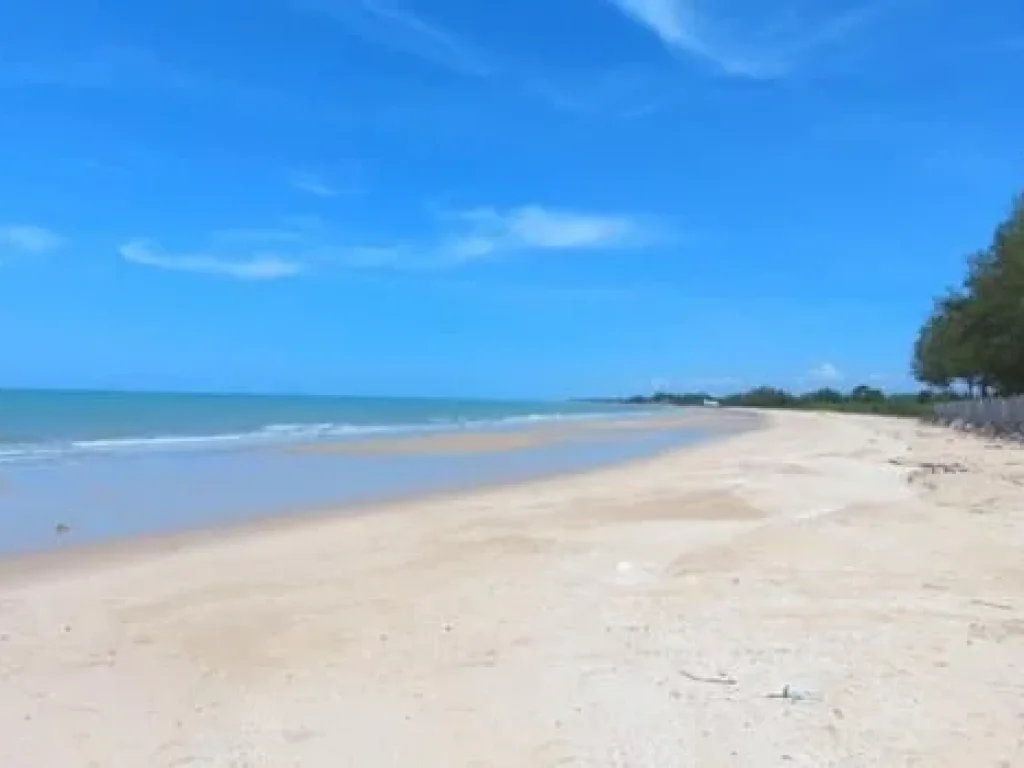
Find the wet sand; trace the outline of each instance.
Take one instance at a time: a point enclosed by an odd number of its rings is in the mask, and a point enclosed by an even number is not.
[[[382,514],[322,519],[235,536],[225,535],[136,559],[92,558],[0,578],[0,765],[300,766],[825,766],[1013,766],[1024,762],[1024,517],[1021,513],[1024,450],[905,421],[797,413],[768,415],[764,429],[625,466],[391,506]]]
[[[301,454],[392,455],[471,454],[512,451],[573,441],[588,441],[610,431],[643,434],[661,431],[678,431],[688,429],[718,429],[741,426],[750,421],[749,414],[732,414],[725,412],[707,413],[695,409],[679,413],[637,418],[594,418],[573,420],[495,431],[469,430],[462,432],[447,431],[407,436],[389,436],[373,439],[316,443],[290,448],[288,452]]]
[[[85,457],[77,459],[0,466],[0,481],[9,482],[8,492],[0,494],[0,557],[178,533],[185,531],[239,526],[280,517],[307,517],[312,511],[337,510],[358,514],[367,505],[525,481],[606,467],[643,458],[751,426],[750,418],[719,416],[710,424],[685,410],[668,419],[641,415],[626,419],[569,419],[554,424],[541,420],[482,432],[472,429],[318,442],[292,449],[282,446],[225,450],[160,451]],[[70,528],[63,536],[54,534],[60,524]]]
[[[392,437],[345,442],[336,442],[306,445],[288,449],[290,453],[299,454],[398,455],[425,455],[442,453],[451,454],[498,452],[523,449],[560,442],[572,438],[572,433],[566,430],[537,429],[526,431],[446,433],[408,437]]]

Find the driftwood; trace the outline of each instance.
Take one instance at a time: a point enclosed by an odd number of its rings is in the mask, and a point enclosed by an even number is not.
[[[894,466],[911,467],[926,473],[935,474],[958,474],[967,473],[970,471],[968,467],[958,462],[943,463],[939,462],[916,462],[900,459],[890,459],[889,463]]]
[[[975,599],[970,602],[975,605],[1001,610],[1013,610],[1013,606],[1006,604],[1000,603],[979,599]]]
[[[737,681],[729,676],[721,675],[712,677],[700,676],[681,669],[679,673],[691,681],[711,684],[736,685]]]
[[[811,700],[818,698],[815,694],[809,691],[797,690],[788,685],[783,686],[782,692],[766,694],[764,698],[773,699],[785,699],[793,702]]]

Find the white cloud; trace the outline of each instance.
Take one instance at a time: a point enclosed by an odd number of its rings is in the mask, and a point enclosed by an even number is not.
[[[335,197],[341,194],[339,190],[314,174],[302,172],[294,172],[289,177],[289,183],[297,190],[321,197]]]
[[[491,236],[471,234],[452,236],[452,237],[442,244],[440,251],[447,255],[448,259],[456,263],[462,263],[482,259],[494,255],[501,247],[499,240]]]
[[[634,224],[625,217],[595,215],[545,209],[538,206],[528,206],[509,211],[499,219],[511,237],[528,247],[559,249],[567,249],[614,246],[620,244],[634,233]]]
[[[451,29],[415,13],[402,0],[289,0],[296,9],[332,20],[353,34],[391,50],[417,57],[460,74],[480,78],[500,76],[504,85],[542,100],[557,110],[584,115],[597,114],[619,119],[633,119],[649,114],[676,97],[675,83],[668,83],[664,69],[652,67],[646,72],[634,65],[605,71],[583,71],[567,68],[554,69],[531,66],[520,59],[514,61],[485,49]]]
[[[823,362],[812,369],[808,372],[808,376],[813,379],[824,382],[836,382],[840,381],[844,378],[844,374],[833,364],[828,362]]]
[[[52,231],[38,226],[19,224],[11,224],[4,226],[0,226],[0,247],[27,253],[39,254],[57,250],[65,244],[65,238]]]
[[[455,219],[464,223],[464,229],[449,235],[441,249],[456,261],[468,261],[492,256],[502,252],[541,250],[589,250],[613,248],[640,244],[645,239],[643,229],[637,221],[629,216],[586,213],[545,208],[537,204],[502,210],[488,207],[475,209],[454,215]]]
[[[506,209],[484,207],[438,215],[436,234],[412,240],[355,245],[326,244],[315,252],[318,261],[351,268],[380,268],[418,270],[451,269],[473,262],[529,252],[589,251],[647,245],[654,240],[653,233],[638,220],[629,216],[586,213],[549,209],[536,204]]]
[[[705,0],[606,0],[634,22],[652,31],[670,51],[710,62],[725,74],[754,79],[776,79],[790,74],[809,53],[826,45],[837,42],[862,24],[874,9],[847,0],[845,12],[825,16],[812,2],[795,3],[784,9],[773,3],[769,16],[744,17],[740,22],[736,17],[712,16],[706,9],[713,4]]]
[[[265,281],[293,277],[305,271],[304,265],[300,262],[272,255],[259,255],[240,258],[224,258],[218,255],[200,254],[166,254],[150,241],[137,240],[126,243],[119,248],[120,254],[126,261],[147,267],[217,276],[249,281]]]
[[[307,271],[388,269],[412,271],[453,269],[471,262],[526,252],[547,251],[584,251],[650,244],[652,234],[636,219],[626,216],[573,212],[529,205],[504,210],[488,207],[437,216],[436,230],[410,240],[352,241],[317,219],[292,220],[277,227],[250,229],[225,229],[209,233],[204,246],[194,253],[166,253],[150,240],[134,240],[121,246],[119,252],[126,261],[150,267],[251,280],[270,280],[291,277]]]
[[[492,74],[497,67],[483,51],[453,31],[433,22],[429,22],[393,0],[294,0],[296,7],[333,19],[357,35],[397,51],[415,56],[463,74],[480,77]]]

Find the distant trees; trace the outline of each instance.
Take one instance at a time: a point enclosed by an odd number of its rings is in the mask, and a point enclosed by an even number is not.
[[[866,385],[860,385],[845,393],[829,387],[796,396],[783,390],[770,387],[761,387],[722,398],[722,405],[736,407],[784,408],[811,410],[825,410],[858,413],[897,415],[922,415],[930,412],[931,397],[926,393],[887,394],[880,390]]]
[[[864,385],[859,385],[850,392],[849,399],[854,402],[869,403],[879,403],[886,401],[886,395],[881,390]]]
[[[968,258],[967,273],[961,287],[937,299],[931,314],[920,330],[913,351],[913,373],[918,380],[929,386],[945,390],[961,387],[970,395],[995,393],[1009,395],[1024,393],[1024,194],[1015,200],[1007,218],[996,228],[990,247]]]
[[[711,397],[704,393],[660,393],[646,397],[638,396],[621,401],[632,404],[654,404],[691,406],[704,404],[705,400],[714,400],[727,407],[778,408],[811,410],[825,410],[846,412],[912,416],[930,413],[934,396],[929,392],[888,394],[866,385],[860,385],[845,393],[829,387],[799,395],[775,387],[763,386],[722,397]]]
[[[806,393],[799,398],[805,402],[817,402],[831,404],[837,404],[843,402],[845,396],[839,391],[832,388],[823,388],[818,390]]]
[[[719,399],[722,405],[773,408],[801,408],[912,415],[930,412],[935,399],[994,394],[1004,396],[1024,394],[1024,193],[1013,201],[1008,217],[996,227],[989,247],[968,257],[966,275],[961,285],[936,299],[931,313],[922,326],[913,347],[912,370],[916,379],[931,389],[912,394],[888,394],[864,384],[844,394],[829,387],[798,396],[774,387],[760,387]],[[679,394],[660,393],[652,398],[631,398],[634,403],[649,402],[684,405],[701,405],[709,395],[703,393]]]
[[[636,396],[628,398],[621,402],[629,404],[652,404],[686,406],[690,406],[703,405],[706,400],[712,397],[705,393],[694,393],[676,394],[664,392],[659,392],[649,396]]]
[[[798,400],[795,396],[784,390],[767,386],[755,388],[743,393],[728,396],[721,401],[723,405],[740,405],[750,407],[777,408],[793,406]]]

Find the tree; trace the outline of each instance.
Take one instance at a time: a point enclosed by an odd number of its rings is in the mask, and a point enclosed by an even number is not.
[[[762,386],[753,389],[739,395],[734,395],[724,399],[723,404],[756,407],[773,408],[790,406],[795,402],[796,398],[788,392],[774,387]]]
[[[962,381],[970,393],[983,377],[980,350],[972,330],[972,324],[977,325],[979,317],[976,300],[964,294],[950,292],[936,302],[933,312],[919,334],[914,350],[913,369],[916,378],[922,382],[941,389],[951,389],[957,381]]]
[[[808,402],[831,404],[837,404],[843,402],[844,398],[843,394],[837,390],[830,388],[824,388],[801,395],[801,400]]]
[[[849,399],[852,401],[862,403],[875,403],[884,402],[886,398],[885,394],[881,390],[864,385],[859,385],[851,391]]]
[[[996,229],[989,247],[968,258],[967,273],[961,290],[949,292],[938,300],[915,340],[912,369],[915,377],[926,385],[947,390],[962,382],[969,395],[977,392],[984,396],[993,388],[1003,395],[1024,393],[1024,194],[1014,201],[1009,215]]]
[[[997,227],[990,250],[982,257],[971,260],[966,284],[972,296],[972,313],[967,319],[969,339],[980,367],[986,378],[1005,394],[1016,394],[1024,392],[1024,195],[1015,201],[1010,217]]]

